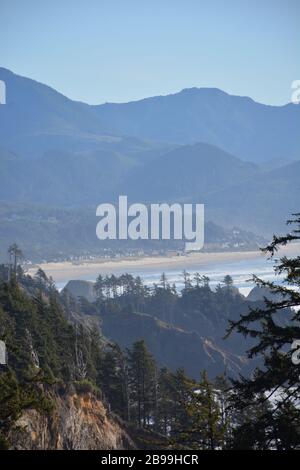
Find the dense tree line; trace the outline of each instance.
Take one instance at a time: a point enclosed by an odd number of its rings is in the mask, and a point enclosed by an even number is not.
[[[125,312],[143,312],[154,316],[172,325],[183,326],[190,320],[192,329],[196,329],[197,323],[201,324],[201,320],[205,317],[211,322],[218,324],[223,321],[222,335],[225,331],[229,318],[238,318],[241,313],[245,311],[245,299],[233,285],[233,280],[229,275],[225,276],[223,281],[217,285],[215,289],[211,289],[209,277],[196,272],[193,276],[185,271],[182,273],[183,287],[179,292],[175,285],[168,282],[167,276],[163,273],[159,282],[150,286],[146,285],[139,276],[135,277],[129,274],[124,274],[118,277],[114,275],[104,277],[99,274],[94,287],[97,299],[94,310],[90,307],[89,313],[106,314],[110,315]]]
[[[96,285],[97,302],[91,304],[83,299],[78,302],[65,292],[59,294],[52,281],[40,269],[34,278],[25,275],[12,258],[10,266],[0,266],[0,338],[6,342],[8,353],[8,365],[0,371],[0,443],[3,448],[6,444],[6,436],[12,424],[26,407],[34,407],[50,414],[52,405],[48,390],[53,386],[71,384],[81,390],[89,390],[99,394],[111,410],[138,428],[147,428],[167,437],[170,446],[177,448],[206,449],[295,449],[300,447],[300,400],[299,369],[292,360],[292,346],[300,337],[299,311],[300,257],[288,258],[284,255],[276,264],[276,272],[286,275],[284,285],[255,279],[257,285],[268,288],[274,297],[231,319],[228,333],[237,332],[253,340],[248,357],[261,356],[263,360],[252,376],[230,381],[225,375],[210,381],[205,371],[199,371],[199,380],[190,379],[182,368],[174,372],[158,366],[142,338],[125,351],[101,337],[98,330],[85,327],[71,316],[75,309],[82,313],[111,315],[133,310],[154,314],[171,323],[178,322],[181,312],[188,312],[195,322],[199,313],[199,298],[203,307],[213,318],[216,310],[223,311],[223,319],[228,321],[232,306],[245,307],[245,303],[233,288],[231,276],[227,276],[214,292],[210,287],[208,278],[197,273],[193,278],[187,273],[183,273],[183,289],[180,295],[163,274],[159,283],[151,289],[143,284],[142,280],[129,275],[98,277]],[[279,247],[300,240],[300,216],[295,216],[296,229],[285,237],[276,237],[266,250],[272,257]],[[15,250],[16,257],[21,255]]]
[[[61,298],[52,281],[40,269],[33,279],[19,271],[18,277],[14,275],[8,280],[8,269],[1,265],[0,302],[0,338],[5,341],[8,353],[8,365],[2,368],[0,375],[0,425],[1,447],[7,445],[5,439],[12,425],[19,416],[24,408],[32,407],[46,413],[51,413],[52,406],[51,395],[47,392],[54,386],[72,384],[80,390],[92,390],[99,394],[111,410],[138,427],[150,428],[173,439],[184,435],[184,428],[190,420],[191,411],[186,406],[198,384],[186,376],[183,370],[172,373],[166,369],[159,369],[143,340],[136,342],[130,349],[123,351],[116,345],[105,342],[96,330],[88,330],[80,324],[71,324],[68,320],[67,310],[73,307],[71,298],[66,308],[66,298]]]

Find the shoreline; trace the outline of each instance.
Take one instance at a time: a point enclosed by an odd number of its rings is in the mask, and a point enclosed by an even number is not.
[[[202,269],[208,266],[222,264],[228,262],[237,262],[263,258],[267,259],[266,255],[259,251],[242,251],[238,252],[200,252],[177,256],[156,256],[116,259],[97,259],[90,261],[84,261],[80,263],[64,262],[60,262],[42,263],[28,269],[28,275],[34,275],[39,266],[47,275],[52,277],[56,283],[62,283],[72,279],[90,279],[95,278],[99,274],[106,274],[144,271],[144,272],[156,270],[162,272],[172,269],[189,269],[196,268]],[[299,251],[298,244],[292,244],[280,250],[279,255],[284,254],[291,254]]]

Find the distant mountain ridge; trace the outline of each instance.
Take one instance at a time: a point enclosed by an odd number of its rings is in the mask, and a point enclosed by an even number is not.
[[[259,163],[283,158],[289,160],[300,158],[300,142],[297,136],[300,117],[300,108],[293,104],[282,106],[270,106],[258,103],[248,97],[232,96],[218,89],[206,88],[191,88],[172,95],[160,96],[123,104],[114,104],[110,103],[94,106],[95,114],[116,132],[156,141],[165,141],[180,144],[192,144],[198,142],[205,142],[219,147],[243,159]]]
[[[245,162],[215,146],[204,143],[197,144],[181,146],[170,151],[159,157],[155,158],[130,172],[124,183],[124,191],[135,199],[150,201],[157,200],[184,200],[193,196],[195,200],[205,202],[206,195],[219,191],[230,186],[237,181],[243,181],[252,177],[261,172],[254,163]]]
[[[177,94],[150,98],[125,104],[109,104],[93,106],[71,100],[47,86],[0,68],[0,79],[6,82],[7,104],[0,106],[0,201],[11,203],[41,204],[45,206],[76,208],[116,201],[119,194],[127,194],[133,202],[146,201],[200,202],[205,204],[206,219],[229,229],[236,227],[268,237],[283,228],[283,222],[293,212],[297,212],[300,198],[300,141],[298,134],[300,107],[293,104],[277,107],[255,103],[251,98],[232,96],[218,89],[187,89]],[[7,239],[7,234],[0,229],[0,239]],[[267,164],[269,160],[277,160],[277,165]]]
[[[41,157],[47,151],[64,151],[71,152],[99,150],[123,151],[130,152],[148,150],[158,146],[144,143],[138,139],[130,137],[126,138],[111,132],[105,122],[96,116],[91,107],[84,103],[73,101],[50,87],[33,80],[19,76],[4,68],[0,68],[0,79],[6,83],[6,104],[0,106],[0,139],[1,147],[14,152],[25,158]]]
[[[0,134],[1,146],[24,155],[38,156],[49,150],[90,150],[109,145],[112,149],[117,142],[125,148],[129,146],[125,136],[134,137],[139,140],[148,140],[173,144],[190,144],[201,142],[212,144],[240,158],[259,163],[277,159],[289,161],[300,158],[300,142],[297,137],[300,108],[293,104],[282,106],[270,106],[258,103],[247,97],[233,96],[215,88],[190,88],[171,95],[159,96],[122,104],[109,103],[101,105],[90,105],[80,102],[73,101],[48,86],[27,78],[19,76],[4,68],[0,68],[0,80],[5,80],[7,92],[7,104],[0,107]]]
[[[283,229],[284,222],[291,212],[297,212],[300,198],[300,161],[272,170],[263,170],[253,163],[245,162],[216,147],[206,144],[197,144],[177,147],[157,156],[157,150],[150,154],[140,162],[137,155],[126,155],[110,150],[99,150],[80,152],[49,151],[43,157],[28,160],[8,151],[0,150],[0,201],[11,203],[41,204],[46,207],[77,208],[89,206],[90,224],[96,207],[100,202],[117,202],[119,194],[127,194],[130,202],[160,202],[205,203],[205,219],[227,228],[239,227],[257,234],[270,236],[273,232]],[[0,236],[6,221],[2,220]],[[74,218],[83,221],[74,211]]]

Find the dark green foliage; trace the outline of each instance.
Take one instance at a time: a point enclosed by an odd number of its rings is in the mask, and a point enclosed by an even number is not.
[[[184,288],[180,294],[174,285],[170,285],[164,272],[159,283],[150,288],[144,284],[139,276],[135,277],[129,274],[124,274],[119,277],[114,276],[98,277],[95,286],[95,290],[97,297],[98,312],[104,315],[118,314],[124,312],[143,312],[154,316],[168,323],[184,328],[197,330],[197,325],[202,331],[205,318],[210,323],[214,322],[214,328],[220,325],[220,336],[225,333],[226,325],[229,318],[237,318],[246,309],[247,304],[245,299],[231,290],[232,282],[231,276],[226,276],[226,287],[219,286],[215,293],[210,287],[208,277],[196,274],[192,280],[190,274],[183,272]],[[90,305],[90,314],[93,307]]]
[[[276,300],[266,300],[265,307],[259,302],[238,320],[239,313],[248,309],[249,303],[233,289],[231,276],[225,276],[223,288],[220,284],[215,292],[211,290],[208,278],[196,274],[193,279],[188,273],[183,272],[184,288],[180,295],[163,274],[159,283],[150,289],[138,278],[130,275],[98,277],[95,289],[97,301],[93,304],[82,298],[75,301],[66,291],[59,295],[52,281],[40,269],[34,278],[25,275],[18,265],[9,283],[6,267],[1,266],[0,303],[0,338],[6,342],[8,353],[8,366],[0,371],[0,448],[6,448],[9,444],[6,438],[13,425],[25,408],[34,408],[49,414],[52,410],[52,403],[47,392],[54,383],[73,384],[77,393],[92,393],[102,399],[108,408],[133,425],[163,434],[171,447],[198,449],[292,449],[299,448],[300,439],[299,386],[299,369],[292,363],[290,347],[293,340],[300,338],[299,312],[290,309],[300,305],[299,293],[290,287],[299,286],[300,259],[282,257],[276,267],[277,272],[285,273],[285,285],[281,286],[255,279],[258,284],[277,294]],[[160,370],[142,338],[134,342],[124,353],[118,345],[109,343],[102,337],[98,328],[81,324],[85,317],[104,319],[108,317],[121,318],[131,312],[145,312],[149,318],[155,317],[168,323],[159,322],[166,328],[168,324],[201,330],[207,323],[222,330],[231,316],[231,329],[253,340],[248,357],[262,356],[264,363],[251,378],[239,378],[229,387],[226,377],[222,376],[211,382],[204,371],[199,381],[190,379],[182,368],[174,372],[164,368]],[[286,237],[276,238],[267,249],[272,255],[280,245],[300,239],[299,228]],[[282,397],[272,401],[279,391]],[[300,224],[300,216],[295,221]]]
[[[94,332],[85,331],[82,326],[74,327],[66,319],[58,294],[51,282],[45,276],[40,271],[34,280],[24,276],[17,285],[15,276],[10,283],[0,283],[0,338],[5,341],[8,354],[8,362],[6,367],[0,371],[0,432],[2,445],[5,446],[5,438],[11,426],[21,413],[22,409],[30,407],[38,409],[44,412],[51,412],[51,404],[47,392],[47,387],[56,382],[65,384],[71,381],[89,381],[95,388],[99,380],[102,353],[99,339]]]
[[[190,447],[203,450],[203,449],[214,450],[222,447],[225,430],[224,424],[221,419],[221,410],[217,395],[213,385],[208,379],[207,374],[203,371],[200,381],[197,385],[196,389],[191,393],[190,400],[186,401],[186,408],[190,423],[186,429],[183,429],[182,436],[182,441]]]
[[[147,349],[145,342],[142,340],[135,343],[127,353],[128,357],[128,366],[129,388],[130,392],[129,397],[130,403],[134,404],[131,408],[131,415],[133,420],[137,423],[139,427],[143,426],[144,427],[149,426],[153,411],[156,407],[156,390],[157,384],[156,380],[157,374],[155,361]]]
[[[129,401],[128,392],[129,394],[128,385],[128,366],[125,355],[118,345],[111,344],[107,350],[102,360],[99,379],[103,392],[109,401],[109,405],[112,409],[114,411],[125,420],[129,421],[130,417]]]
[[[187,373],[195,378],[199,376],[199,368],[207,369],[211,378],[224,372],[224,356],[230,373],[236,373],[239,366],[247,373],[250,365],[240,360],[250,345],[250,341],[241,342],[238,335],[233,335],[230,342],[223,341],[229,319],[237,319],[252,303],[242,296],[234,286],[221,286],[215,291],[210,287],[208,278],[199,274],[193,277],[183,272],[185,288],[180,293],[174,285],[170,284],[166,276],[162,275],[160,282],[150,287],[142,283],[140,278],[127,274],[117,277],[113,276],[99,277],[95,286],[98,297],[97,301],[84,311],[90,315],[96,315],[101,319],[103,334],[111,340],[118,343],[121,347],[125,348],[142,338],[146,340],[147,345],[161,367],[165,366],[174,371],[179,367],[184,367]],[[203,342],[205,338],[212,338],[215,348],[211,353],[214,359],[207,353]]]
[[[257,285],[268,288],[271,293],[276,294],[275,300],[265,299],[265,305],[251,310],[237,321],[231,321],[230,331],[235,330],[247,337],[249,336],[257,340],[248,353],[250,358],[262,356],[264,362],[263,367],[257,369],[253,377],[233,381],[234,388],[233,402],[235,408],[240,410],[243,418],[234,435],[233,446],[245,448],[264,448],[291,449],[300,448],[300,414],[299,410],[300,390],[299,368],[292,361],[292,344],[295,339],[300,339],[300,296],[299,292],[300,282],[300,255],[293,258],[283,256],[276,262],[275,271],[284,275],[284,285],[278,285],[273,282],[267,282],[254,277]],[[273,256],[280,247],[292,242],[300,242],[300,214],[296,214],[295,219],[288,222],[295,224],[296,228],[286,236],[273,238],[273,242],[265,248],[265,252]],[[272,398],[274,403],[270,406],[268,402]],[[251,418],[249,419],[249,410],[251,410]],[[284,324],[280,319],[285,318]]]

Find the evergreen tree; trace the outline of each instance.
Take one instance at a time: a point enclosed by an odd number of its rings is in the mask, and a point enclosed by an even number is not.
[[[223,280],[223,282],[225,286],[228,290],[233,286],[233,280],[231,276],[230,275],[226,275]]]
[[[223,437],[221,445],[223,449],[229,446],[232,439],[233,424],[235,419],[234,413],[230,406],[231,398],[232,395],[230,382],[227,379],[225,371],[225,374],[217,376],[213,382],[214,386],[215,395],[220,409],[220,424],[223,431]]]
[[[243,439],[243,447],[248,448],[300,448],[300,413],[295,406],[299,406],[300,394],[299,367],[295,366],[291,359],[291,345],[295,339],[300,339],[300,295],[299,291],[300,283],[300,255],[290,258],[283,256],[275,262],[275,273],[284,275],[283,286],[270,281],[264,281],[256,277],[253,278],[257,285],[268,289],[273,296],[272,300],[265,299],[264,305],[252,309],[237,321],[231,321],[229,332],[235,331],[258,340],[251,348],[248,354],[250,358],[257,356],[262,358],[264,367],[258,367],[252,378],[242,378],[233,382],[233,399],[236,409],[244,412],[254,406],[259,410],[252,419],[242,423],[236,433],[237,439],[233,444],[240,447],[241,435]],[[266,247],[263,251],[273,257],[279,248],[293,242],[299,242],[300,236],[300,214],[295,214],[295,218],[287,223],[296,225],[292,232],[282,237],[274,236],[272,243]],[[293,439],[289,440],[288,436],[292,435]],[[268,404],[264,410],[263,404]]]
[[[16,243],[15,243],[10,246],[8,250],[9,258],[9,266],[13,271],[13,275],[16,280],[17,274],[17,272],[18,262],[25,258],[22,251]]]
[[[165,291],[168,287],[169,288],[171,287],[169,286],[167,277],[165,273],[162,273],[160,280],[160,284],[159,284]]]
[[[166,368],[162,368],[159,372],[158,379],[158,391],[157,406],[155,418],[155,429],[166,436],[170,435],[172,429],[174,425],[174,377],[172,373]]]
[[[172,442],[182,444],[184,439],[186,430],[188,429],[191,424],[191,418],[188,410],[187,405],[190,401],[195,387],[196,382],[188,377],[185,372],[183,368],[179,368],[173,376],[173,384],[171,394],[171,398],[174,404],[173,406],[174,410],[173,423],[170,434],[174,441]]]
[[[202,372],[200,382],[196,384],[195,388],[190,396],[190,398],[186,403],[186,407],[190,422],[182,434],[182,441],[190,447],[195,449],[206,450],[204,449],[213,450],[218,449],[222,446],[225,429],[221,419],[221,412],[219,403],[213,385],[208,379],[206,372]]]
[[[102,275],[98,275],[94,287],[95,294],[98,301],[101,302],[104,300],[104,280]]]
[[[130,421],[128,378],[128,366],[126,361],[126,357],[118,345],[110,344],[101,358],[101,361],[99,365],[99,376],[98,383],[102,390],[113,411],[117,413],[125,420]]]
[[[184,285],[184,289],[187,290],[191,288],[192,286],[190,273],[188,273],[185,269],[182,273],[183,281]]]
[[[139,427],[145,427],[150,424],[150,418],[152,417],[155,406],[156,388],[156,370],[155,362],[152,356],[148,351],[145,342],[142,340],[134,343],[131,350],[128,350],[129,384],[131,412]]]

